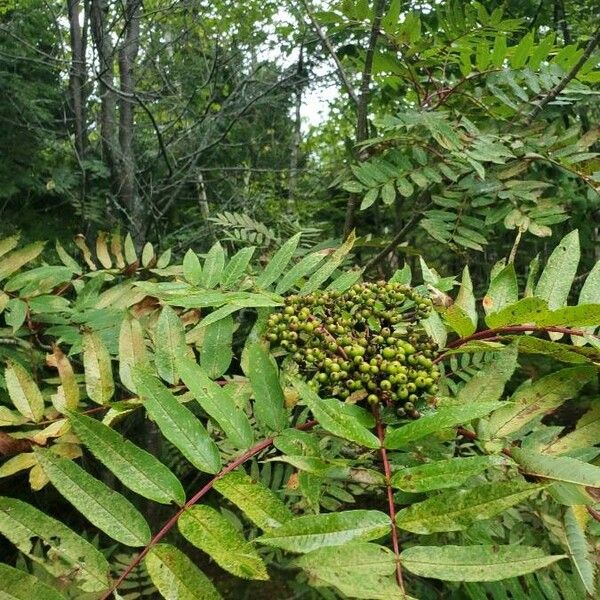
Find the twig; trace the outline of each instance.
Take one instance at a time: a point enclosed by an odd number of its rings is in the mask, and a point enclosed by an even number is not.
[[[391,470],[386,450],[384,446],[385,430],[380,418],[378,406],[374,405],[372,410],[376,423],[376,427],[377,435],[381,444],[380,453],[383,465],[387,494],[388,506],[388,510],[391,522],[391,529],[392,545],[395,556],[396,571],[395,569],[397,583],[404,597],[405,591],[400,556],[400,547],[398,531],[396,523],[396,512],[394,502],[393,492],[390,481],[391,479]]]
[[[580,58],[565,77],[541,100],[531,112],[526,120],[526,125],[530,125],[542,111],[546,105],[555,99],[562,91],[576,76],[585,63],[589,58],[600,41],[600,25],[595,33],[590,39],[583,53]]]
[[[216,482],[254,456],[272,445],[274,440],[272,436],[261,441],[226,466],[220,471],[188,500],[178,511],[167,520],[158,532],[144,548],[129,564],[120,576],[113,584],[109,590],[102,596],[100,600],[107,600],[113,592],[115,592],[121,584],[143,559],[148,553],[175,525],[183,513],[202,499],[213,487]],[[316,421],[310,421],[296,427],[299,430],[306,430],[310,429],[316,425]]]

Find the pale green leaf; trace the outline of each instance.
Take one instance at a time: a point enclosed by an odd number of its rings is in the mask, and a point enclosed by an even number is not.
[[[136,366],[144,367],[148,365],[148,360],[143,330],[140,321],[126,312],[122,322],[119,335],[119,375],[121,382],[126,388],[135,393],[136,391],[132,370]]]
[[[201,279],[202,269],[198,255],[191,249],[189,249],[184,256],[182,267],[183,267],[183,275],[187,282],[194,286],[198,286]]]
[[[247,579],[267,580],[269,577],[264,563],[252,544],[246,541],[238,530],[221,513],[210,507],[203,505],[197,505],[191,507],[183,513],[178,521],[178,527],[183,536],[192,544],[211,556],[220,567],[237,576]]]
[[[483,485],[468,489],[447,492],[431,497],[424,501],[398,511],[396,521],[400,528],[414,533],[425,534],[447,531],[461,531],[467,529],[477,521],[491,518],[526,499],[541,490],[543,486],[529,483],[516,480]]]
[[[466,404],[441,408],[433,414],[427,415],[396,429],[388,429],[385,438],[385,447],[391,449],[397,449],[408,445],[415,441],[448,428],[457,426],[485,416],[503,405],[503,402],[470,402]]]
[[[241,471],[234,471],[215,481],[214,489],[235,505],[256,525],[262,529],[266,529],[279,526],[293,518],[291,511],[271,490],[258,481],[253,479]]]
[[[158,373],[161,378],[167,382],[173,384],[177,383],[178,377],[175,363],[177,354],[185,347],[185,335],[183,326],[176,312],[169,306],[164,306],[159,317],[156,327],[155,336],[155,362]]]
[[[492,455],[488,456],[476,456],[461,458],[453,458],[445,460],[436,461],[413,467],[399,469],[392,474],[391,485],[403,491],[415,493],[431,491],[439,489],[457,487],[463,484],[470,478],[492,467],[507,464],[507,459],[501,456]]]
[[[518,287],[514,265],[511,263],[502,269],[492,280],[488,290],[483,300],[483,307],[487,315],[498,312],[507,306],[514,304],[518,299]]]
[[[419,576],[450,581],[496,581],[512,577],[517,577],[545,567],[565,557],[564,555],[547,555],[539,548],[510,544],[512,545],[484,545],[462,546],[449,545],[441,546],[414,546],[401,552],[401,563],[409,571]]]
[[[283,392],[279,379],[277,365],[266,349],[259,341],[247,347],[247,374],[252,386],[254,398],[254,413],[258,423],[268,430],[275,431],[280,431],[286,427],[288,421]]]
[[[152,581],[165,600],[221,600],[221,596],[207,576],[199,570],[193,562],[182,552],[175,547],[168,544],[156,544],[148,553],[145,559],[145,566]]]
[[[578,366],[561,370],[541,378],[532,384],[523,386],[512,396],[511,403],[503,407],[491,415],[488,424],[488,432],[495,437],[505,437],[518,430],[524,425],[537,417],[557,408],[567,400],[573,398],[578,392],[597,373],[593,367],[583,366]]]
[[[207,254],[205,260],[199,279],[200,286],[209,289],[214,288],[219,282],[223,272],[225,261],[225,253],[220,243],[216,242],[211,248]]]
[[[156,423],[162,434],[199,470],[208,473],[216,473],[221,467],[220,455],[216,444],[197,417],[186,407],[155,377],[149,372],[136,368],[133,373],[137,392],[144,402],[144,406],[149,414]]]
[[[471,332],[465,335],[469,335],[475,331],[478,323],[478,318],[472,282],[468,266],[465,266],[463,270],[460,288],[454,304],[461,308],[471,321],[473,326]]]
[[[312,412],[321,427],[334,435],[354,442],[369,448],[377,448],[381,446],[379,440],[375,435],[362,425],[356,417],[341,408],[344,404],[335,399],[322,400],[306,383],[298,379],[294,379],[293,384],[304,402]]]
[[[266,288],[276,281],[283,274],[297,247],[302,233],[298,233],[282,245],[269,262],[261,274],[256,278],[256,286],[259,288]]]
[[[21,414],[28,419],[35,421],[39,421],[43,418],[44,412],[44,401],[41,393],[37,385],[29,373],[20,363],[14,362],[9,362],[4,374],[6,385],[10,398],[14,405]]]
[[[316,252],[309,254],[303,258],[281,277],[275,289],[276,293],[281,294],[289,290],[294,286],[303,278],[310,274],[325,258],[325,254],[321,252]]]
[[[228,288],[236,284],[244,274],[251,260],[256,248],[254,247],[247,247],[240,250],[229,260],[222,273],[220,282],[222,287]]]
[[[586,278],[579,295],[578,304],[582,305],[598,302],[600,298],[600,261],[598,261],[590,272]],[[572,341],[575,346],[585,345],[585,340],[577,336],[573,336]],[[591,327],[585,330],[589,333],[593,333],[595,327]]]
[[[91,544],[60,522],[26,503],[13,498],[1,497],[0,502],[0,533],[4,536],[33,561],[39,564],[55,577],[62,579],[64,583],[75,586],[86,592],[99,592],[107,589],[109,581],[109,565],[102,553]],[[47,560],[44,555],[36,551],[37,545],[31,542],[40,539],[54,560]]]
[[[582,506],[566,507],[564,518],[564,525],[565,535],[569,556],[572,562],[576,572],[591,598],[596,596],[596,584],[594,558],[589,544],[585,534],[585,525],[588,515],[585,507]]]
[[[368,541],[385,536],[391,529],[390,517],[382,512],[374,510],[350,510],[340,512],[296,517],[277,527],[266,531],[257,541],[264,544],[277,547],[291,552],[304,553],[327,546],[337,546],[352,541]]]
[[[216,383],[209,378],[203,369],[190,358],[180,354],[176,362],[179,375],[193,396],[208,415],[215,420],[226,435],[229,442],[237,448],[248,448],[252,443],[254,438],[251,426],[247,416],[243,410],[239,410],[232,398]]]
[[[514,447],[511,451],[511,457],[521,466],[521,470],[525,473],[549,479],[591,487],[600,487],[600,467],[566,456],[554,456],[542,454],[532,450]]]
[[[91,475],[71,460],[60,457],[49,451],[36,450],[36,456],[39,464],[50,481],[59,492],[63,496],[88,520],[99,529],[118,542],[130,546],[143,546],[149,542],[151,535],[150,528],[142,516],[128,500]]]
[[[548,307],[552,309],[560,308],[566,303],[571,286],[576,273],[580,258],[580,252],[578,231],[574,230],[563,238],[560,243],[551,254],[536,286],[535,295],[547,301]]]
[[[600,438],[600,405],[595,405],[579,419],[574,430],[559,438],[547,445],[544,449],[544,453],[553,454],[563,454],[570,451],[595,446]]]
[[[65,597],[59,593],[56,589],[44,583],[37,578],[19,569],[0,563],[0,597],[3,600],[31,600],[34,598],[39,598],[45,600],[65,600]]]
[[[106,347],[99,334],[95,332],[88,331],[83,333],[83,358],[85,377],[86,390],[89,398],[100,405],[108,403],[114,394],[114,382],[112,373],[111,358]]]
[[[99,461],[103,463],[125,486],[142,496],[163,504],[174,502],[178,504],[183,504],[185,500],[185,493],[181,484],[171,471],[156,458],[124,438],[118,433],[97,420],[82,414],[70,413],[69,417],[75,431],[81,441]]]
[[[520,300],[511,305],[505,307],[498,312],[487,315],[485,321],[490,328],[495,328],[513,325],[530,324],[535,323],[549,313],[548,307],[546,301],[535,297],[528,297]]]
[[[42,251],[45,245],[45,242],[35,242],[15,251],[0,259],[0,281],[4,280],[29,262],[35,259]]]
[[[204,334],[200,351],[200,361],[203,368],[211,379],[216,379],[224,374],[229,367],[233,356],[232,347],[232,339],[235,326],[233,318],[229,315],[209,325],[204,328]]]

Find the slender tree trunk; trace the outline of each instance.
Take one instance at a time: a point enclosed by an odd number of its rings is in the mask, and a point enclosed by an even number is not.
[[[301,82],[298,82],[295,92],[295,115],[294,126],[290,156],[290,166],[288,186],[288,206],[293,207],[295,203],[298,171],[301,137],[301,118],[302,96],[303,91]]]
[[[71,66],[69,76],[69,87],[70,105],[73,121],[74,130],[75,146],[79,162],[83,161],[86,145],[85,101],[84,92],[86,66],[85,47],[80,20],[81,5],[79,0],[67,0],[68,8],[71,54]]]
[[[125,30],[124,39],[118,54],[120,84],[119,109],[119,138],[120,150],[119,197],[122,205],[128,215],[133,229],[132,234],[137,247],[141,247],[145,241],[148,225],[148,215],[139,193],[136,176],[136,165],[134,145],[134,121],[135,91],[134,68],[139,49],[140,35],[140,18],[142,6],[142,0],[127,0],[125,4]]]

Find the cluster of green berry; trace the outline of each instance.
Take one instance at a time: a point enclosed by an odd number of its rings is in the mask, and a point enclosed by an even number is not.
[[[302,296],[296,295],[289,296],[282,311],[272,314],[269,318],[266,337],[271,344],[287,351],[311,386],[323,396],[358,402],[365,399],[371,404],[383,403],[397,406],[397,414],[418,417],[418,404],[437,392],[437,384],[440,374],[433,361],[437,349],[420,322],[429,315],[432,309],[431,301],[408,286],[396,283],[377,282],[356,284],[345,292],[325,291]]]

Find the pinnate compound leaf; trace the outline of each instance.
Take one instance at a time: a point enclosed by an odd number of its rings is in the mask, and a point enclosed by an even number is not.
[[[267,429],[273,431],[281,431],[286,427],[288,422],[283,391],[279,379],[277,365],[263,345],[258,341],[247,347],[247,374],[252,386],[254,398],[254,413],[257,421]]]
[[[264,544],[281,548],[291,552],[304,553],[327,546],[338,546],[354,540],[359,541],[368,541],[382,537],[391,531],[390,517],[381,511],[371,510],[350,510],[340,512],[296,517],[277,527],[266,531],[257,541]]]
[[[185,554],[172,545],[162,543],[155,545],[148,553],[145,559],[145,565],[152,581],[165,600],[222,600],[221,596],[207,576],[199,570]]]
[[[464,490],[445,492],[413,505],[399,511],[396,518],[397,524],[400,528],[414,533],[425,534],[446,531],[461,531],[468,528],[477,521],[490,518],[517,504],[545,487],[516,480],[504,482],[487,484]]]
[[[251,445],[254,438],[251,425],[247,416],[243,410],[239,410],[234,401],[218,384],[211,380],[201,367],[189,357],[179,354],[176,359],[176,364],[179,375],[193,396],[207,414],[216,421],[227,437],[229,442],[236,447],[245,449]]]
[[[591,550],[585,535],[585,525],[588,515],[585,506],[573,506],[565,508],[564,523],[565,536],[569,555],[578,576],[590,596],[595,598],[596,594],[595,572]]]
[[[37,461],[50,481],[59,492],[64,497],[86,518],[99,529],[118,542],[130,546],[143,546],[149,542],[151,535],[150,528],[142,516],[128,500],[102,482],[96,479],[74,462],[68,459],[62,458],[49,451],[36,450]]]
[[[507,459],[501,456],[491,455],[489,456],[476,456],[461,458],[455,458],[433,462],[399,470],[394,473],[391,479],[391,485],[403,491],[416,493],[460,486],[471,477],[476,475],[491,467],[507,464]]]
[[[367,542],[352,542],[337,546],[328,546],[316,549],[294,560],[293,565],[302,568],[308,575],[313,585],[334,587],[347,597],[368,600],[412,600],[409,596],[401,594],[394,576],[395,568],[395,555],[388,548]]]
[[[163,504],[176,503],[182,505],[185,501],[185,493],[181,484],[172,472],[156,458],[149,453],[135,445],[115,431],[94,418],[82,414],[70,413],[69,417],[75,432],[83,443],[99,461],[103,463],[125,486],[142,496]]]
[[[248,579],[263,580],[269,579],[266,567],[263,561],[252,544],[245,540],[240,532],[219,512],[209,506],[201,505],[194,505],[182,514],[178,522],[178,527],[182,535],[195,546],[211,556],[220,567],[237,576]]]
[[[297,247],[302,233],[298,233],[284,243],[271,259],[261,274],[256,278],[256,287],[265,289],[274,282],[283,274]]]
[[[101,552],[62,523],[30,505],[14,498],[0,497],[0,533],[4,536],[33,561],[38,563],[51,574],[79,588],[85,592],[97,592],[105,590],[108,586],[109,565]],[[50,561],[35,551],[36,545],[31,542],[37,539],[41,540],[51,551],[55,559]]]
[[[414,546],[401,552],[401,564],[409,571],[419,576],[450,581],[497,581],[502,579],[524,575],[545,567],[565,557],[564,555],[547,555],[539,548],[510,544],[512,545],[483,545],[463,546],[447,545],[442,547],[432,546]]]
[[[596,370],[589,366],[578,366],[561,370],[541,378],[532,384],[523,386],[511,397],[511,403],[504,406],[491,415],[487,428],[490,435],[497,437],[505,437],[517,431],[524,425],[540,415],[557,408],[567,400],[573,398],[582,387],[595,376]]]
[[[580,251],[578,231],[575,230],[565,236],[551,254],[536,286],[535,295],[541,299],[546,300],[550,309],[560,308],[565,304],[580,260]]]
[[[4,600],[31,600],[37,597],[46,600],[65,600],[65,597],[54,588],[44,583],[37,578],[21,570],[14,568],[0,562],[0,597]]]
[[[542,454],[528,449],[514,448],[510,451],[512,458],[520,465],[523,472],[549,479],[591,487],[600,487],[600,467],[566,456],[554,456]]]
[[[458,400],[465,403],[480,402],[489,402],[498,400],[502,395],[505,385],[510,379],[514,372],[517,365],[518,351],[516,346],[510,346],[497,355],[495,359],[488,363],[475,374],[460,390],[458,394]]]
[[[293,518],[291,511],[272,491],[261,483],[253,479],[241,471],[233,471],[215,482],[214,487],[217,491],[240,509],[256,525],[262,529],[266,529],[279,526]]]
[[[37,422],[43,418],[44,412],[44,401],[41,393],[37,385],[29,373],[20,363],[14,362],[10,362],[7,367],[4,374],[7,388],[10,398],[17,410],[26,418]]]
[[[389,449],[397,449],[408,445],[417,440],[448,428],[460,425],[485,416],[504,405],[500,402],[476,402],[462,405],[440,408],[436,413],[424,416],[417,420],[395,429],[388,429],[385,438],[385,447]]]
[[[185,347],[185,337],[183,325],[175,311],[170,306],[165,305],[162,310],[156,326],[155,337],[155,363],[159,376],[168,383],[175,384],[178,380],[176,366],[175,362],[177,354]]]
[[[199,470],[208,473],[216,473],[221,466],[219,451],[215,443],[197,417],[186,407],[155,377],[147,371],[136,368],[133,373],[136,388],[148,413],[156,423],[162,434]]]
[[[84,332],[83,337],[83,359],[85,375],[86,390],[89,398],[98,404],[102,405],[108,403],[114,394],[114,382],[112,372],[111,359],[107,349],[98,333],[94,332]]]
[[[229,315],[205,327],[201,350],[201,363],[207,374],[210,378],[215,379],[223,375],[229,367],[233,356],[232,347],[232,338],[234,330],[234,319]]]
[[[304,381],[294,379],[293,384],[304,402],[311,411],[321,427],[334,435],[354,442],[369,448],[380,448],[379,439],[359,422],[358,418],[342,408],[343,403],[333,399],[322,400]]]

